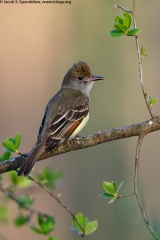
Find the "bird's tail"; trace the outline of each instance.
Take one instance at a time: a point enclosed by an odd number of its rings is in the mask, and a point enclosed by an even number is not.
[[[40,156],[44,150],[45,149],[45,145],[43,144],[39,145],[35,144],[35,145],[27,157],[25,161],[20,168],[20,170],[18,172],[18,176],[27,176],[30,172],[31,171],[33,166]]]

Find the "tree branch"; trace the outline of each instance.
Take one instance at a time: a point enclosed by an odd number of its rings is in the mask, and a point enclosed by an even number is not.
[[[158,116],[151,120],[146,121],[127,126],[122,127],[118,128],[115,128],[103,131],[84,137],[79,137],[72,139],[74,140],[69,140],[63,145],[50,151],[51,152],[46,152],[42,154],[38,161],[41,160],[54,156],[68,152],[86,148],[100,144],[107,142],[131,137],[135,136],[146,135],[149,133],[159,130],[160,130],[160,116]],[[0,174],[6,172],[13,170],[15,170],[21,166],[28,154],[23,154],[22,156],[18,156],[5,161],[0,163]]]
[[[4,187],[4,185],[0,183],[0,191],[6,195],[6,196],[17,204],[18,204],[17,196],[8,188],[6,187]],[[23,206],[23,209],[28,211],[30,214],[31,217],[33,213],[36,214],[40,214],[44,216],[44,217],[48,217],[49,215],[38,210],[31,208],[32,207]]]
[[[80,228],[81,228],[82,234],[79,236],[84,237],[85,237],[85,230],[84,228],[79,222],[74,214],[70,209],[70,208],[63,204],[62,201],[61,201],[59,196],[57,196],[47,189],[42,183],[38,181],[30,175],[29,174],[28,179],[32,181],[38,185],[40,187],[46,192],[55,200],[57,201],[60,206],[66,210],[77,223]]]
[[[142,61],[141,54],[141,53],[140,49],[138,36],[135,36],[135,39],[137,51],[138,57],[139,71],[140,81],[141,87],[145,101],[147,107],[150,114],[152,118],[155,116],[153,112],[152,113],[152,109],[148,102],[148,97],[147,93],[145,89],[143,77]],[[134,28],[137,28],[136,20],[135,16],[136,6],[136,0],[134,0],[133,3],[133,9],[132,13],[133,19]]]
[[[144,209],[139,195],[138,188],[138,183],[139,169],[140,153],[141,147],[143,139],[143,137],[145,136],[141,135],[138,140],[136,149],[135,164],[134,182],[134,193],[136,197],[138,204],[139,207],[143,217],[144,221],[150,232],[154,238],[154,239],[158,240],[159,238],[159,237],[154,231],[152,228],[146,213]]]
[[[130,10],[125,9],[124,7],[117,4],[114,5],[116,6],[114,7],[119,8],[125,12],[132,14],[132,11]]]
[[[135,35],[135,39],[137,52],[138,56],[139,72],[140,82],[142,91],[145,101],[147,107],[150,114],[152,118],[156,116],[155,115],[152,111],[152,109],[148,102],[148,97],[147,93],[145,89],[144,83],[143,76],[142,61],[140,48],[139,44],[139,40],[137,35]],[[135,28],[137,28],[136,20],[135,16],[136,8],[136,0],[133,0],[133,11],[128,10],[123,7],[119,5],[115,4],[115,7],[119,8],[124,11],[129,13],[132,14],[133,20],[134,29]]]

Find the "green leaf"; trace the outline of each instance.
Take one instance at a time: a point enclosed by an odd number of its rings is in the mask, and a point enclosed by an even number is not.
[[[9,179],[12,184],[16,186],[18,185],[19,180],[21,180],[21,177],[20,179],[15,171],[12,171],[8,173]]]
[[[110,199],[108,202],[108,204],[110,204],[114,202],[116,200],[117,196],[116,187],[115,182],[103,182],[103,187],[106,192],[106,193],[100,195],[101,197]]]
[[[25,194],[27,195],[25,195],[22,197],[16,197],[16,201],[19,207],[22,208],[28,208],[33,204],[34,200],[35,199],[31,199],[29,195]]]
[[[156,238],[154,239],[160,240],[160,234],[155,233]]]
[[[26,216],[22,214],[18,215],[17,218],[16,216],[14,220],[14,224],[16,227],[20,227],[28,223],[30,219],[30,217],[26,215]]]
[[[3,180],[2,175],[1,173],[0,175],[0,181],[2,181]]]
[[[84,232],[80,231],[73,227],[70,227],[71,231],[72,230],[79,235],[82,235],[83,233]]]
[[[134,28],[130,30],[127,32],[128,37],[129,36],[133,36],[137,35],[140,30],[139,28]]]
[[[142,58],[147,56],[146,53],[146,51],[144,47],[142,45],[141,50],[141,56]]]
[[[93,232],[97,230],[98,226],[98,221],[94,220],[96,221],[93,221],[89,222],[85,228],[85,235],[89,235],[93,233]]]
[[[82,233],[82,229],[77,222],[78,221],[82,227],[85,227],[87,223],[87,220],[83,214],[84,213],[79,212],[81,213],[79,213],[75,216],[76,218],[77,219],[73,218],[72,219],[72,223],[73,227],[81,233]]]
[[[51,216],[46,216],[48,217],[41,215],[43,214],[38,214],[38,223],[40,228],[34,227],[36,226],[31,226],[31,229],[35,232],[39,234],[47,235],[50,234],[51,231],[53,231],[55,223],[55,221],[53,217]]]
[[[38,214],[38,222],[40,227],[43,232],[43,234],[49,234],[54,228],[55,222],[53,217],[49,216],[46,217],[41,214]]]
[[[83,213],[79,213],[75,216],[77,220],[77,221],[73,218],[72,219],[72,226],[74,227],[70,228],[78,234],[81,235],[83,233],[82,228],[78,225],[80,224],[83,228],[86,236],[87,235],[88,235],[92,233],[96,230],[98,226],[98,222],[96,220],[94,221],[89,221],[87,217],[85,217]],[[78,223],[76,222],[78,221]]]
[[[116,16],[115,20],[115,24],[114,27],[116,30],[120,30],[124,33],[126,34],[131,25],[132,21],[131,15],[128,13],[124,13],[124,18],[120,17],[121,16]]]
[[[118,194],[119,191],[124,183],[124,181],[123,181],[119,184],[118,189],[117,191],[116,188],[116,183],[114,182],[103,182],[103,187],[106,192],[106,193],[100,195],[101,197],[111,199],[107,202],[110,204],[113,203],[116,199],[120,198]]]
[[[123,18],[119,16],[116,16],[115,19],[115,23],[123,24]]]
[[[132,22],[132,18],[130,14],[126,12],[124,13],[124,17],[123,24],[127,27],[127,31],[130,27]]]
[[[9,207],[4,205],[0,205],[0,222],[1,224],[5,224],[8,223],[8,216],[10,212],[10,208]]]
[[[122,31],[125,35],[128,29],[124,24],[118,24],[118,23],[114,25],[114,28],[117,30],[119,30]]]
[[[50,236],[49,235],[48,240],[56,240],[56,238],[52,236]]]
[[[21,135],[17,134],[15,136],[15,145],[16,149],[18,149],[20,145],[21,141]]]
[[[111,30],[110,32],[110,36],[114,38],[119,37],[125,34],[120,30]]]
[[[115,182],[103,182],[103,188],[105,191],[107,193],[114,196],[116,193],[116,189]]]
[[[106,193],[102,194],[100,194],[101,197],[106,198],[112,198],[113,196],[113,195]]]
[[[9,159],[11,155],[11,152],[9,151],[5,151],[1,157],[0,155],[0,162],[2,162]]]
[[[32,225],[31,228],[34,232],[40,234],[44,234],[42,230]]]
[[[21,138],[21,137],[18,133],[17,135],[16,133],[15,138],[7,138],[2,144],[5,148],[11,150],[9,151],[16,152],[17,151],[20,144]]]
[[[61,177],[61,173],[57,171],[57,172],[52,170],[51,168],[47,167],[46,168],[42,170],[42,172],[36,175],[36,176],[38,180],[39,181],[43,183],[43,184],[49,188],[53,187],[55,185],[56,181],[60,179]]]
[[[38,214],[38,221],[40,228],[43,224],[44,222],[45,224],[45,219],[42,214]]]
[[[3,142],[2,141],[2,145],[6,148],[13,152],[14,152],[18,149],[16,149],[13,142],[8,138]]]
[[[158,98],[157,97],[153,97],[153,98],[150,96],[149,95],[148,102],[151,107],[154,105],[158,102]]]
[[[28,179],[25,177],[19,177],[16,172],[17,171],[11,171],[8,173],[9,179],[10,181],[13,186],[21,188],[28,187],[32,184],[32,181]]]
[[[137,28],[130,29],[130,27],[132,23],[132,18],[131,14],[130,14],[126,12],[124,14],[124,18],[120,17],[121,16],[117,16],[116,15],[115,20],[114,30],[111,30],[110,32],[110,36],[113,37],[119,37],[125,34],[125,35],[130,36],[135,36],[140,30],[141,29]]]

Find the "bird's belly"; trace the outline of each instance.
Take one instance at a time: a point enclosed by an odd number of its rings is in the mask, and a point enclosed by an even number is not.
[[[88,115],[84,118],[80,124],[75,130],[72,134],[69,139],[71,139],[75,137],[83,128],[86,124],[89,119],[89,112]]]

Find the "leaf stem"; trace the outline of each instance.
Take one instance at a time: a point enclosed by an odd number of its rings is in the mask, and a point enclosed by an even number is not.
[[[119,8],[124,11],[128,13],[132,14],[132,11],[126,9],[122,6],[115,4],[115,7],[118,8]]]
[[[118,195],[117,199],[126,198],[131,197],[135,195],[135,193],[130,193],[132,194],[124,195],[120,196],[122,195]]]

